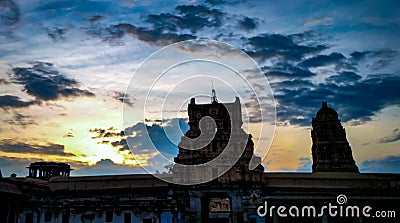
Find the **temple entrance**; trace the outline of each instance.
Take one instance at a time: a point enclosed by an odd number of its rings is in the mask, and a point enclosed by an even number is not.
[[[232,201],[231,197],[226,194],[228,193],[206,193],[202,198],[202,210],[203,222],[218,223],[231,223],[232,221],[232,211],[231,204],[232,206]]]

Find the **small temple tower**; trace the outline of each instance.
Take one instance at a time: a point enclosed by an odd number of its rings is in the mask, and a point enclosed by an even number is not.
[[[352,151],[347,139],[345,130],[341,124],[341,122],[338,118],[338,113],[332,108],[328,107],[327,102],[322,102],[322,108],[317,113],[316,118],[312,118],[312,126],[311,135],[313,144],[312,149],[313,163],[312,168],[313,172],[359,172],[352,155]]]

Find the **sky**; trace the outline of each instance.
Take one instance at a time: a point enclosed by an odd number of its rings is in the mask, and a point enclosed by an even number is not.
[[[185,102],[182,100],[180,113],[172,113],[161,122],[157,119],[145,120],[139,114],[133,113],[127,124],[123,114],[124,109],[138,109],[147,96],[139,91],[125,91],[130,86],[139,86],[137,82],[131,81],[135,72],[147,58],[167,45],[186,40],[205,39],[221,41],[242,50],[254,60],[268,80],[276,105],[276,125],[271,147],[262,162],[267,171],[311,172],[311,120],[321,106],[321,101],[327,101],[329,106],[337,110],[353,152],[353,156],[361,172],[377,172],[400,173],[400,90],[400,18],[398,1],[306,1],[298,0],[278,1],[214,0],[198,1],[194,0],[150,1],[127,0],[123,1],[81,1],[0,0],[0,112],[0,169],[4,177],[16,172],[18,176],[27,176],[26,168],[31,162],[42,161],[67,162],[73,167],[72,176],[114,174],[145,173],[141,166],[151,167],[152,171],[165,172],[165,168],[159,159],[161,155],[173,158],[177,152],[175,143],[188,128]],[[190,90],[196,95],[209,94],[210,83],[196,83]],[[216,90],[222,101],[233,102],[234,100],[217,81]],[[151,142],[145,137],[146,129],[159,153],[149,150]],[[127,148],[127,140],[136,146],[134,151]],[[163,133],[170,128],[172,141]],[[254,140],[262,140],[262,135]],[[257,119],[250,122],[257,124]]]

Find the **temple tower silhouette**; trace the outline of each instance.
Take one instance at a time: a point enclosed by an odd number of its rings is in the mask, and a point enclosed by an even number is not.
[[[312,149],[313,163],[312,168],[313,172],[359,172],[357,165],[356,165],[352,155],[352,151],[346,137],[346,133],[338,117],[338,113],[332,108],[328,107],[327,102],[322,102],[322,108],[317,113],[316,117],[312,119],[312,128],[311,135],[313,144]]]
[[[261,164],[261,158],[254,156],[254,145],[251,134],[247,134],[242,128],[242,119],[241,104],[238,96],[233,103],[222,103],[217,100],[215,90],[212,89],[211,104],[197,104],[193,97],[188,105],[189,126],[190,128],[185,134],[178,146],[179,152],[174,162],[184,165],[197,165],[206,163],[221,155],[226,150],[230,150],[230,154],[227,153],[226,161],[205,169],[202,174],[207,174],[214,176],[219,176],[217,180],[222,182],[231,181],[261,181],[264,168]],[[249,170],[249,164],[253,157],[259,164],[254,170]],[[235,163],[229,170],[223,174],[221,172],[225,164],[229,165]],[[209,134],[215,134],[210,143],[203,139]],[[182,174],[182,177],[193,178],[197,173],[185,173],[189,175]],[[209,120],[202,123],[203,118],[211,118],[215,123]],[[200,149],[192,150],[187,148],[198,147],[202,145]],[[238,160],[236,162],[231,162],[230,158]],[[174,174],[178,173],[179,169],[175,169]]]

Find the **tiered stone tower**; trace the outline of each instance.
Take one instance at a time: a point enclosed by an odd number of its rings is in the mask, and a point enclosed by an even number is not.
[[[312,118],[312,129],[311,134],[313,143],[312,148],[313,164],[312,168],[313,172],[359,172],[352,155],[352,151],[347,139],[345,130],[341,124],[341,122],[338,118],[338,113],[332,108],[328,107],[327,102],[322,102],[322,108],[317,113],[316,118]]]
[[[233,103],[219,103],[215,95],[214,89],[210,104],[196,104],[195,99],[193,97],[188,105],[189,125],[190,129],[186,133],[179,144],[179,152],[174,161],[179,164],[188,165],[197,165],[206,163],[214,159],[219,156],[230,146],[231,154],[227,153],[227,158],[215,166],[212,166],[205,171],[211,171],[213,178],[222,174],[220,171],[225,168],[218,168],[224,165],[231,165],[236,158],[237,163],[224,174],[218,178],[218,181],[260,181],[264,169],[262,165],[258,165],[256,169],[250,171],[248,167],[250,161],[254,155],[254,145],[251,135],[245,133],[242,127],[242,120],[241,105],[238,97]],[[203,124],[200,120],[204,118],[211,118],[215,121],[215,125],[210,119]],[[216,133],[211,142],[207,140],[207,136]],[[189,148],[198,148],[199,144],[201,148],[196,150],[186,149]],[[259,163],[261,163],[260,157],[254,157]],[[193,172],[190,177],[197,177]],[[178,173],[175,170],[174,174]]]

